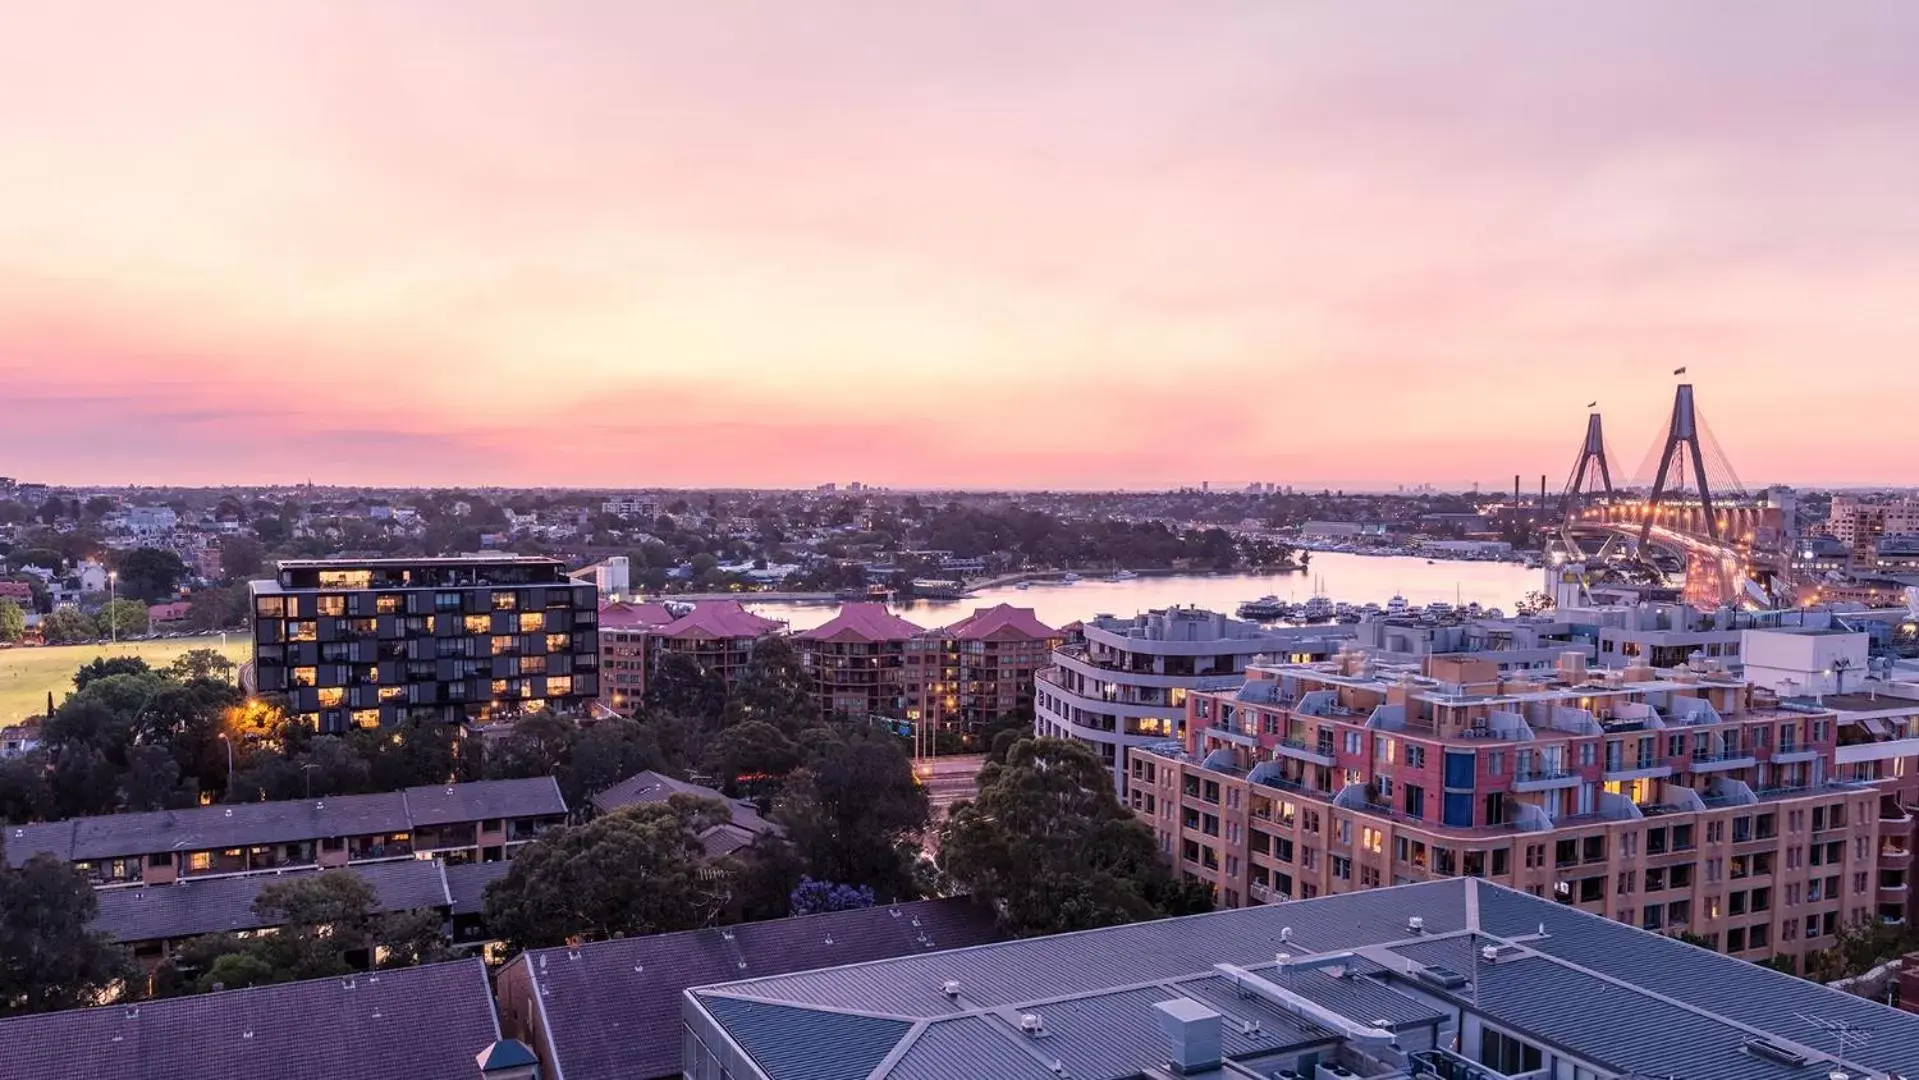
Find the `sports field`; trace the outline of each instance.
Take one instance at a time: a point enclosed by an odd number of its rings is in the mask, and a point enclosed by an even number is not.
[[[105,645],[78,645],[0,649],[0,726],[9,725],[44,711],[47,692],[52,691],[56,705],[71,690],[74,670],[100,656],[141,655],[152,667],[163,667],[190,649],[216,648],[238,664],[250,659],[250,641],[245,631],[226,634],[223,648],[221,634]]]

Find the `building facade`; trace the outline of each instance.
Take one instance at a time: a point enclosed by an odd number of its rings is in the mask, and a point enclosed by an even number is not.
[[[1180,871],[1213,887],[1224,906],[1235,907],[1460,875],[1481,877],[1644,929],[1688,934],[1742,958],[1793,957],[1830,946],[1842,926],[1887,915],[1903,919],[1904,876],[1882,876],[1882,831],[1909,828],[1905,791],[1840,775],[1838,716],[1829,708],[1781,699],[1704,663],[1686,669],[1589,672],[1578,653],[1553,672],[1510,678],[1476,657],[1431,657],[1418,668],[1383,666],[1356,649],[1319,665],[1257,665],[1240,691],[1192,693],[1185,741],[1133,753],[1131,804],[1155,828],[1163,853]]]
[[[990,722],[1019,712],[1032,706],[1036,674],[1052,664],[1052,653],[1064,644],[1064,633],[1041,622],[1032,609],[1003,604],[977,609],[964,619],[933,632],[938,644],[937,667],[922,669],[928,681],[921,686],[919,707],[908,706],[908,720],[929,720],[943,729],[967,735],[979,733]]]
[[[1872,569],[1877,563],[1877,545],[1883,537],[1919,535],[1919,500],[1906,499],[1884,502],[1869,502],[1845,495],[1832,498],[1825,532],[1848,547],[1853,569]]]
[[[602,606],[599,611],[600,701],[606,707],[629,717],[643,703],[646,690],[648,667],[647,643],[652,632],[675,621],[675,617],[662,604],[613,602]]]
[[[517,557],[283,561],[275,578],[250,583],[254,620],[254,689],[286,696],[289,712],[324,732],[390,725],[409,719],[484,723],[543,708],[563,712],[583,708],[598,695],[597,596],[592,586],[570,582],[557,559]]]
[[[929,636],[924,628],[889,612],[882,602],[845,603],[832,620],[794,635],[814,698],[823,717],[846,719],[881,717],[920,720],[926,715],[923,695],[928,684],[944,684],[940,667],[943,651],[937,638]],[[958,671],[954,668],[952,681],[957,685]]]
[[[666,624],[648,632],[645,640],[649,663],[656,667],[666,655],[679,654],[689,657],[704,671],[719,676],[729,687],[743,674],[751,658],[754,647],[760,640],[785,631],[785,623],[748,612],[737,600],[700,601],[689,611]]]
[[[1127,784],[1126,751],[1181,736],[1189,693],[1233,689],[1244,681],[1246,668],[1255,658],[1312,659],[1326,655],[1353,632],[1345,627],[1267,628],[1210,611],[1172,608],[1125,619],[1102,615],[1081,624],[1079,640],[1054,650],[1052,666],[1038,673],[1035,689],[1035,731],[1041,736],[1074,739],[1095,748],[1114,775],[1116,789],[1123,794]]]

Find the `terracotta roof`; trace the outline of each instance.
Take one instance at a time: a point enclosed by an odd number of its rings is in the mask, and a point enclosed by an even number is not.
[[[783,624],[779,621],[762,617],[747,611],[738,601],[701,601],[686,615],[661,628],[658,634],[665,637],[700,636],[722,638],[761,637],[779,630]]]
[[[638,603],[614,602],[602,606],[599,610],[599,629],[624,630],[635,630],[664,626],[675,621],[675,617],[660,603]]]
[[[836,617],[817,627],[801,632],[798,637],[805,640],[842,641],[850,640],[887,641],[915,637],[925,633],[924,628],[889,612],[884,604],[876,601],[844,603]]]
[[[1061,632],[1045,625],[1037,619],[1034,609],[1017,607],[1004,603],[988,608],[978,608],[968,617],[943,629],[945,635],[965,639],[1009,638],[1042,639],[1061,637]]]
[[[180,620],[186,618],[192,606],[190,601],[176,601],[170,603],[160,604],[151,606],[148,611],[150,621],[159,622]]]
[[[32,601],[32,591],[30,586],[23,582],[0,581],[0,596],[21,601]]]

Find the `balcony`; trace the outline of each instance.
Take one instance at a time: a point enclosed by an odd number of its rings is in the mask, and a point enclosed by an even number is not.
[[[1697,772],[1730,771],[1755,767],[1757,763],[1756,758],[1750,751],[1696,751],[1690,756],[1691,770]]]
[[[1671,777],[1673,773],[1671,766],[1663,762],[1649,761],[1628,765],[1621,761],[1607,763],[1602,774],[1603,780],[1607,782],[1626,782],[1643,779],[1666,779]]]
[[[1286,739],[1275,744],[1274,750],[1277,755],[1307,763],[1330,767],[1338,762],[1331,744],[1308,744],[1300,740]]]
[[[1774,764],[1808,763],[1820,760],[1823,754],[1822,748],[1815,746],[1796,746],[1792,747],[1783,747],[1770,754],[1770,761]]]
[[[1902,842],[1888,842],[1881,842],[1878,853],[1879,862],[1883,865],[1901,867],[1910,865],[1912,858],[1911,849]]]
[[[1522,792],[1533,792],[1576,787],[1583,781],[1578,772],[1563,768],[1535,768],[1517,771],[1514,776],[1514,790]]]

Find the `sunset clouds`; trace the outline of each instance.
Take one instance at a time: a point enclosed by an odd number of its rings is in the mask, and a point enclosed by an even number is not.
[[[1919,453],[1900,423],[1919,386],[1919,10],[1894,0],[1829,7],[1745,2],[1571,4],[963,3],[342,2],[310,5],[190,2],[28,5],[0,16],[0,391],[10,431],[3,474],[78,481],[648,484],[1153,485],[1202,479],[1362,485],[1564,474],[1595,396],[1621,459],[1637,461],[1669,405],[1671,368],[1688,364],[1721,442],[1748,481],[1912,481]]]

